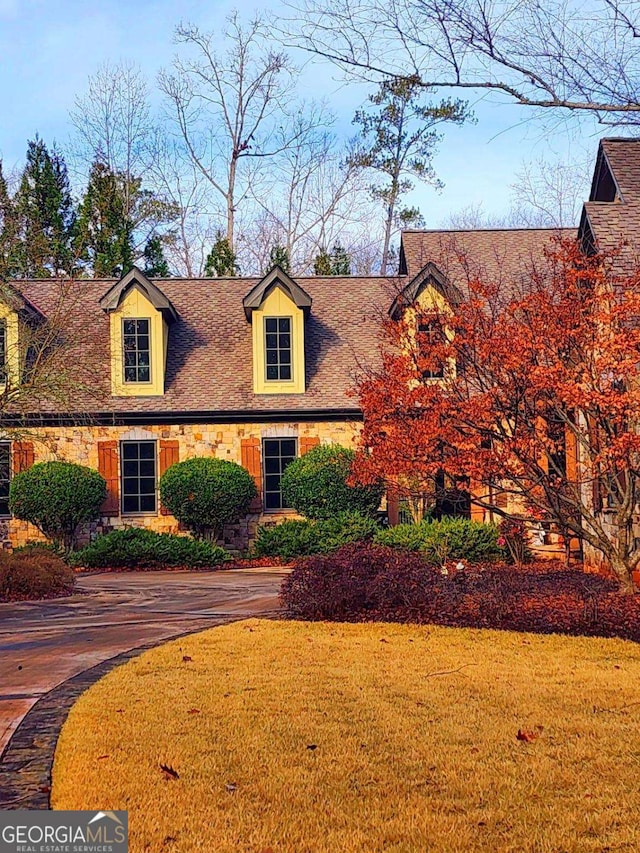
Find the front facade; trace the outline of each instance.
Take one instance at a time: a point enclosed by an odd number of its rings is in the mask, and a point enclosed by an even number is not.
[[[467,231],[408,231],[402,237],[399,274],[388,277],[291,277],[277,267],[262,278],[148,280],[136,267],[120,280],[65,281],[47,280],[13,282],[0,292],[0,376],[9,404],[3,408],[7,431],[0,435],[0,539],[8,547],[39,539],[36,528],[10,517],[7,498],[11,476],[35,462],[57,459],[85,464],[101,472],[109,490],[100,520],[84,532],[85,536],[133,524],[164,532],[178,532],[178,523],[159,503],[158,482],[164,470],[179,459],[212,455],[244,465],[255,480],[259,495],[247,519],[224,532],[225,545],[237,551],[247,547],[259,523],[274,523],[291,513],[282,500],[279,477],[289,461],[319,443],[354,444],[362,417],[352,390],[359,370],[378,361],[380,318],[394,311],[400,297],[425,303],[464,297],[465,283],[472,274],[502,280],[514,288],[526,279],[529,266],[557,236],[575,236],[575,229],[492,229]],[[590,200],[586,205],[578,236],[588,251],[625,239],[630,259],[640,225],[640,140],[602,140]],[[79,378],[70,403],[56,404],[56,394],[34,392],[18,413],[11,409],[11,393],[18,392],[35,358],[28,335],[57,317],[66,343],[66,361],[77,365]]]

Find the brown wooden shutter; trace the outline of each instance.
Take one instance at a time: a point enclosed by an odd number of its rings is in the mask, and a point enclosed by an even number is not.
[[[569,425],[565,425],[565,444],[566,472],[567,480],[572,483],[578,483],[578,444],[576,435],[573,427]]]
[[[29,468],[34,464],[34,446],[32,442],[22,441],[16,441],[12,443],[13,465],[13,473],[16,474]]]
[[[262,476],[261,453],[261,444],[258,438],[241,439],[241,464],[247,470],[254,480],[258,494],[256,498],[251,502],[250,509],[251,512],[261,512],[262,508]]]
[[[473,501],[474,495],[482,494],[482,484],[478,481],[471,480],[469,488],[470,498],[471,496],[470,515],[471,521],[484,522],[485,509]]]
[[[179,440],[160,440],[159,467],[159,478],[172,465],[179,461]],[[170,511],[165,507],[160,504],[160,515],[171,515]]]
[[[114,440],[98,442],[98,468],[99,472],[105,480],[107,485],[107,496],[101,508],[101,514],[105,516],[115,516],[119,515],[119,482],[118,459],[118,442]]]
[[[299,443],[301,456],[305,454],[314,447],[318,446],[320,443],[319,437],[315,436],[305,436],[300,438]]]

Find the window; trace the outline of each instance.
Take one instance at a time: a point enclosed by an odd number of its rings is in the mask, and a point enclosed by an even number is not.
[[[124,318],[123,323],[123,346],[124,368],[124,379],[125,383],[151,382],[150,319],[134,319]]]
[[[156,441],[126,441],[121,444],[122,514],[154,513],[157,507]]]
[[[441,324],[436,320],[421,321],[418,326],[418,331],[422,337],[420,342],[422,354],[429,358],[432,349],[439,346],[445,341]],[[440,379],[444,378],[444,365],[433,358],[433,364],[426,369],[422,370],[422,379]]]
[[[0,382],[6,382],[7,378],[7,329],[5,321],[0,321]]]
[[[264,505],[266,510],[278,510],[286,508],[283,502],[280,484],[282,475],[288,464],[297,457],[297,438],[279,438],[277,439],[263,439],[264,486]]]
[[[291,331],[292,317],[266,317],[265,322],[266,380],[271,381],[292,381],[292,360]]]
[[[6,517],[10,516],[9,507],[9,490],[11,475],[11,446],[9,442],[0,442],[0,517]]]

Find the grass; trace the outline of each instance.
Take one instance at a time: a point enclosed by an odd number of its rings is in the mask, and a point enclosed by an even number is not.
[[[397,625],[276,622],[252,620],[218,628],[163,645],[120,667],[93,686],[73,707],[59,740],[53,774],[52,804],[55,809],[129,809],[131,853],[239,853],[452,853],[458,851],[578,853],[640,850],[640,757],[639,716],[640,647],[626,641]],[[516,739],[520,729],[540,735],[530,743]],[[177,780],[161,770],[161,763],[176,770]]]

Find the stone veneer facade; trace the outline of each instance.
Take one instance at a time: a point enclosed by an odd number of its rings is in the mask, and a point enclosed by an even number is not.
[[[179,460],[200,456],[212,456],[241,464],[241,444],[243,439],[278,437],[306,438],[317,439],[322,443],[335,443],[351,447],[360,427],[357,422],[333,421],[291,423],[167,425],[143,427],[113,426],[89,426],[39,428],[25,437],[34,444],[34,462],[57,460],[78,463],[98,470],[98,442],[130,440],[173,440],[179,442]],[[78,540],[80,545],[85,544],[97,534],[129,526],[145,527],[158,532],[178,533],[182,531],[173,515],[164,515],[159,512],[138,516],[106,516],[80,530]],[[293,512],[252,513],[238,524],[226,526],[221,543],[232,552],[242,552],[253,541],[259,524],[276,523],[286,517],[296,517]],[[4,547],[18,547],[34,541],[43,541],[44,537],[34,526],[26,522],[12,518],[0,520],[0,540]]]

